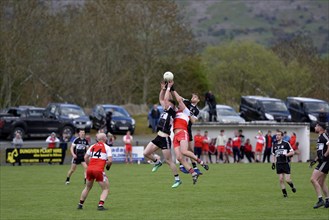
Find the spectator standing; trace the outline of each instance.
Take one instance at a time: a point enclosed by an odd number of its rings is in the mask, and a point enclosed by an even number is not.
[[[295,154],[296,155],[297,155],[298,162],[302,162],[301,157],[301,153],[299,147],[299,142],[296,142],[295,147],[294,149],[293,147]]]
[[[106,133],[99,133],[96,135],[97,143],[91,146],[88,150],[84,158],[84,159],[88,165],[87,174],[87,180],[86,185],[81,194],[80,199],[78,206],[78,209],[83,209],[83,205],[92,187],[95,180],[97,181],[100,186],[102,191],[100,197],[98,204],[97,210],[101,211],[106,210],[104,207],[104,203],[108,195],[109,191],[109,182],[107,177],[104,171],[104,166],[106,166],[106,169],[109,170],[111,166],[112,162],[112,152],[110,147],[105,144],[106,138]]]
[[[203,137],[200,132],[200,129],[198,129],[196,135],[194,137],[194,154],[200,159],[201,159],[202,151],[203,141]]]
[[[129,161],[132,165],[133,161],[132,154],[132,150],[133,136],[132,136],[130,131],[129,130],[125,133],[127,134],[123,136],[123,141],[125,145],[125,162],[128,164]]]
[[[256,148],[255,152],[256,152],[255,158],[257,163],[260,162],[261,162],[261,158],[262,154],[265,141],[265,139],[262,133],[262,131],[258,131],[258,133],[255,137],[256,141]]]
[[[158,105],[156,104],[154,104],[150,114],[151,122],[152,132],[154,133],[158,132],[156,131],[158,122],[160,117],[160,112],[158,108]]]
[[[315,190],[318,199],[317,203],[313,206],[314,210],[322,206],[326,207],[324,208],[329,208],[329,194],[328,187],[326,183],[326,178],[329,171],[329,137],[327,133],[325,132],[326,130],[326,124],[323,122],[317,122],[317,125],[315,126],[315,130],[319,135],[317,141],[317,155],[314,161],[311,161],[311,162],[310,166],[314,165],[317,160],[318,164],[314,170],[311,177],[311,182]],[[325,197],[325,202],[322,196],[322,192],[323,193]]]
[[[272,146],[275,146],[273,145],[277,143],[276,134],[276,133],[272,136]],[[280,129],[276,129],[276,132],[278,132],[279,130]]]
[[[243,134],[243,130],[241,129],[239,129],[239,136],[241,140],[240,153],[240,154],[241,159],[244,159],[245,150],[244,149],[245,136]]]
[[[63,133],[63,134],[60,138],[59,148],[62,149],[62,156],[61,160],[60,165],[63,165],[65,159],[67,148],[68,148],[69,136],[67,133]]]
[[[228,140],[225,147],[225,151],[224,156],[225,156],[224,163],[230,163],[229,156],[232,156],[232,147],[233,145],[232,138],[228,138]]]
[[[277,140],[277,144],[273,145],[272,152],[273,156],[272,170],[276,169],[276,171],[279,177],[279,180],[282,191],[284,197],[288,197],[285,185],[285,180],[289,186],[290,186],[293,193],[297,192],[295,188],[290,176],[291,171],[290,166],[290,157],[293,156],[294,152],[292,148],[289,143],[283,140],[283,133],[282,131],[278,131],[276,135]]]
[[[22,148],[23,144],[23,140],[22,137],[21,132],[17,131],[15,133],[15,137],[13,138],[12,145],[14,148],[18,148],[18,149]],[[21,166],[20,154],[19,156],[18,154],[18,165]],[[13,163],[13,166],[15,166],[15,163]]]
[[[108,131],[107,136],[106,144],[111,147],[114,145],[114,141],[116,140],[116,137],[112,134],[109,132]]]
[[[240,154],[241,139],[239,135],[238,131],[235,131],[235,136],[232,140],[232,144],[233,154],[234,163],[239,162],[240,162],[241,157]]]
[[[106,120],[106,128],[107,132],[113,132],[111,127],[112,117],[113,111],[112,109],[110,110],[106,113],[105,122]]]
[[[287,142],[290,142],[290,137],[287,133],[287,131],[284,131],[284,133],[283,140]]]
[[[264,164],[266,159],[269,164],[270,162],[270,160],[272,148],[272,137],[270,129],[265,136],[265,147],[263,155],[263,162]]]
[[[15,133],[15,137],[13,139],[12,143],[14,148],[22,148],[23,144],[23,140],[21,134],[22,133],[18,131],[16,132]]]
[[[297,156],[298,154],[298,162],[301,162],[300,157],[300,153],[298,149],[298,147],[299,143],[297,141],[296,133],[295,132],[291,132],[293,133],[291,134],[289,142],[294,151]],[[296,144],[298,143],[298,145]]]
[[[59,143],[59,139],[56,137],[56,133],[54,132],[52,132],[50,136],[47,137],[46,142],[47,144],[48,142],[48,148],[52,149],[56,148],[56,144]]]
[[[217,136],[215,145],[217,148],[217,162],[221,161],[220,160],[224,162],[224,156],[226,149],[225,151],[225,146],[227,142],[227,138],[225,134],[223,133],[225,132],[223,129],[219,132],[221,133]]]
[[[211,141],[209,145],[209,149],[208,154],[210,162],[211,163],[213,163],[212,159],[212,155],[216,156],[215,157],[215,159],[214,163],[218,162],[217,161],[218,154],[217,149],[215,143],[216,145],[216,138],[212,139],[211,140]]]
[[[255,159],[254,156],[254,152],[252,150],[252,146],[250,142],[250,139],[248,138],[245,143],[244,148],[245,146],[245,154],[250,164],[251,162],[252,164],[252,158],[253,160]]]
[[[211,139],[208,135],[208,131],[205,131],[204,134],[203,139],[202,152],[203,158],[207,165],[209,162],[209,145],[211,141]]]
[[[210,123],[212,121],[217,121],[217,114],[216,105],[217,105],[215,96],[213,95],[212,91],[208,91],[205,96],[205,101],[209,108],[209,119]]]

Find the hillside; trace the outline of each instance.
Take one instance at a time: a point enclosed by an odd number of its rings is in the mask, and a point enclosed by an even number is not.
[[[207,44],[217,44],[233,40],[249,40],[257,42],[267,46],[272,45],[279,40],[288,39],[301,34],[312,38],[315,46],[318,48],[319,53],[324,54],[328,54],[329,30],[328,22],[329,18],[329,1],[325,0],[246,0],[189,0],[176,0],[188,22],[191,26],[194,33],[200,42]]]

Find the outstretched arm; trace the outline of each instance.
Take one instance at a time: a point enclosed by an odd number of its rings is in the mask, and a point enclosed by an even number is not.
[[[161,85],[161,89],[159,95],[159,101],[162,107],[165,107],[164,98],[166,89],[165,86],[165,82],[163,81],[159,84]]]
[[[167,88],[165,90],[164,101],[164,105],[165,109],[169,109],[168,108],[170,104],[169,100],[171,95],[170,91],[174,83],[175,82],[171,81],[169,83],[168,81]]]
[[[183,101],[184,100],[183,97],[182,97],[178,94],[176,90],[171,92],[173,93],[175,98],[177,101],[179,105],[178,106],[179,109],[184,110],[186,107]]]

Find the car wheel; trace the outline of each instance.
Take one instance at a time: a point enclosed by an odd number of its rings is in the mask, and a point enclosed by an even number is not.
[[[64,129],[63,127],[62,136],[65,132],[68,136],[70,140],[71,138],[74,134],[74,128],[70,126],[65,126]]]
[[[20,132],[21,133],[21,137],[24,138],[25,136],[25,130],[24,129],[20,127],[18,127],[14,128],[14,129],[11,136],[13,139],[15,136],[16,132]]]

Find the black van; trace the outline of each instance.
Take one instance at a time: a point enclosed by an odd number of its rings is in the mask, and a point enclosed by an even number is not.
[[[274,98],[265,97],[259,96],[242,96],[241,99],[239,111],[241,116],[247,121],[262,120],[266,120],[282,122],[291,122],[291,116],[285,104],[282,100]]]
[[[287,97],[286,102],[287,107],[290,112],[292,117],[292,121],[297,122],[309,122],[310,124],[311,129],[313,130],[315,126],[317,121],[324,121],[328,122],[329,112],[329,106],[327,102],[326,101],[317,99],[301,97]]]

